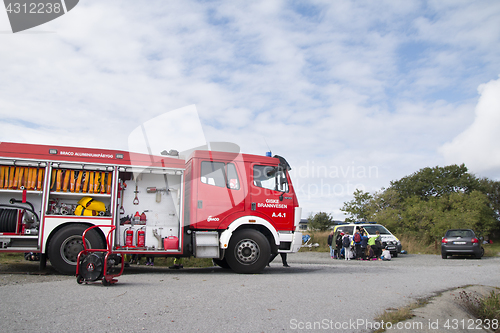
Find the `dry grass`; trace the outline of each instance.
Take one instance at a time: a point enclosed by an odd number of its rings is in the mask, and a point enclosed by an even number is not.
[[[440,254],[440,243],[428,244],[424,244],[418,239],[414,236],[402,235],[404,236],[398,237],[402,244],[402,248],[409,253],[414,254]]]
[[[485,323],[487,319],[491,323],[495,321],[496,325],[492,327],[496,333],[500,332],[500,329],[498,324],[500,321],[500,294],[498,290],[496,291],[492,290],[490,295],[480,298],[477,297],[471,293],[462,290],[459,294],[458,300],[462,305],[470,314],[476,318],[480,319]]]
[[[399,238],[402,244],[402,248],[409,253],[416,254],[430,254],[441,255],[441,244],[438,240],[435,243],[429,244],[422,243],[420,240],[413,236],[401,236]],[[485,256],[488,257],[499,256],[500,250],[500,242],[495,242],[492,244],[481,244],[485,250]]]
[[[329,252],[329,247],[327,243],[328,237],[331,231],[308,231],[303,233],[311,236],[311,240],[307,243],[310,244],[318,243],[320,245],[317,247],[304,247],[300,249],[300,252],[305,252],[309,251],[318,252]]]
[[[0,264],[6,264],[21,263],[26,261],[23,253],[0,253]]]
[[[29,263],[25,259],[23,253],[0,253],[0,263],[5,265],[10,264]],[[182,263],[184,267],[209,267],[214,266],[212,259],[204,258],[197,258],[191,257],[189,258],[183,258]],[[174,258],[172,257],[167,258],[163,257],[155,257],[155,266],[162,267],[167,267],[173,265]],[[141,264],[145,264],[146,260],[144,256],[140,260]]]

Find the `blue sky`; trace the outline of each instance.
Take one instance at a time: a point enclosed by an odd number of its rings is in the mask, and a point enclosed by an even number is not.
[[[157,125],[166,129],[194,130],[196,134],[177,142],[169,135],[165,150],[200,141],[200,126],[204,140],[234,142],[246,153],[263,154],[269,149],[289,160],[305,217],[311,212],[326,211],[338,219],[345,218],[339,209],[345,201],[350,200],[355,188],[373,192],[388,186],[390,182],[428,166],[465,163],[474,174],[498,179],[500,168],[497,127],[500,122],[500,2],[496,1],[179,1],[100,1],[86,0],[58,19],[22,33],[12,34],[6,13],[0,10],[0,141],[7,141],[127,149],[130,136],[138,126],[173,110],[195,104],[200,124],[180,119]]]

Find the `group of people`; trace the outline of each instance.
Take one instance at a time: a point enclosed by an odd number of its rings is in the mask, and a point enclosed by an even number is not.
[[[349,260],[353,259],[362,260],[391,260],[391,256],[390,252],[387,248],[383,248],[380,234],[377,230],[375,236],[369,237],[365,230],[361,227],[357,227],[353,235],[349,235],[349,232],[345,232],[337,231],[335,234],[333,230],[328,237],[328,244],[330,248],[330,255],[332,259],[342,259]]]

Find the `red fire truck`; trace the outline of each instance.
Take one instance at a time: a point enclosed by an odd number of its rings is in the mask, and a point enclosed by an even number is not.
[[[131,255],[212,258],[216,264],[239,273],[255,273],[264,270],[273,254],[297,252],[302,242],[302,235],[297,231],[301,213],[289,173],[290,167],[284,158],[212,151],[194,151],[186,160],[174,156],[150,155],[122,151],[0,142],[0,252],[31,252],[40,257],[40,267],[44,269],[47,258],[55,269],[64,274],[75,274],[78,254],[83,250],[82,234],[88,227],[100,226],[87,231],[85,241],[88,248],[106,248],[106,237],[109,233],[112,252]]]

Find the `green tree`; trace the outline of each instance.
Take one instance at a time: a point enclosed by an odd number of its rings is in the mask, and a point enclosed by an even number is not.
[[[402,199],[408,198],[414,196],[427,200],[431,197],[438,197],[446,194],[455,193],[469,193],[480,188],[480,184],[478,179],[474,175],[469,173],[466,166],[463,164],[461,165],[453,165],[442,167],[437,166],[432,168],[428,167],[419,170],[411,175],[396,181],[392,181],[390,188],[396,191]]]
[[[391,186],[372,195],[359,190],[354,191],[354,200],[345,203],[341,210],[349,215],[345,221],[375,221],[384,225],[394,232],[400,235],[413,235],[427,243],[438,241],[444,234],[447,229],[456,228],[471,228],[481,235],[485,236],[500,231],[500,182],[493,181],[488,179],[479,179],[469,173],[464,164],[443,167],[425,168],[399,180],[391,182]]]
[[[385,226],[392,231],[399,234],[404,232],[404,227],[402,223],[402,213],[404,204],[400,200],[398,193],[392,189],[388,189],[377,192],[373,195],[371,200],[367,203],[366,208],[368,219],[371,221],[375,221]]]
[[[368,221],[369,215],[369,211],[368,207],[373,198],[374,197],[368,193],[370,192],[363,192],[362,190],[356,189],[354,192],[354,199],[348,202],[345,202],[343,207],[339,209],[345,213],[343,214],[349,215],[345,219],[346,222],[355,222],[360,221],[364,222]]]
[[[335,223],[331,215],[324,212],[319,212],[312,216],[312,214],[308,217],[309,223],[309,227],[312,231],[313,230],[325,231],[331,228]]]
[[[480,184],[480,188],[481,192],[487,196],[489,200],[489,204],[495,215],[495,219],[500,222],[500,182],[491,180],[486,178],[479,179]]]
[[[421,199],[416,196],[406,199],[402,214],[401,225],[405,232],[416,235],[425,242],[429,243],[433,241],[438,240],[443,236],[446,230],[456,228],[469,228],[475,230],[477,234],[486,235],[492,233],[497,225],[493,212],[489,206],[489,201],[486,195],[477,190],[470,193],[453,193],[439,197],[433,197],[426,200]]]

